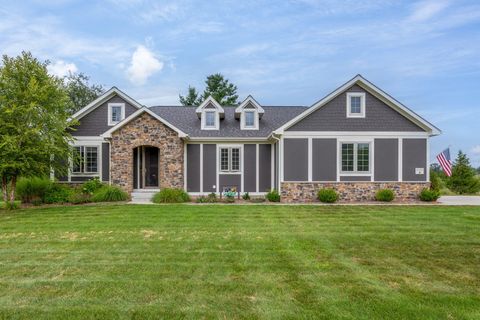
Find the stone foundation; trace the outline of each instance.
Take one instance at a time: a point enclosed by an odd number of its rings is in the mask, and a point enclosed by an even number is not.
[[[184,158],[184,143],[177,133],[147,113],[143,113],[112,134],[111,147],[111,180],[113,184],[118,186],[130,193],[133,191],[133,155],[134,149],[140,146],[151,146],[159,148],[159,180],[160,188],[184,188],[184,181],[183,166]]]
[[[287,203],[304,202],[313,202],[317,201],[317,192],[323,188],[332,188],[339,194],[339,202],[350,202],[375,201],[375,195],[378,189],[390,189],[394,191],[396,201],[413,201],[418,200],[419,194],[423,188],[429,187],[430,182],[393,182],[389,183],[377,182],[334,182],[328,183],[294,182],[281,182],[281,201]]]

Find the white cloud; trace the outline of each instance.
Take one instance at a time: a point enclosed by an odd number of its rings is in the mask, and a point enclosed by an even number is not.
[[[428,20],[436,15],[446,8],[449,4],[448,1],[434,0],[427,0],[429,1],[424,1],[416,4],[412,13],[409,18],[410,21],[415,22],[422,22]]]
[[[143,45],[139,45],[133,54],[132,53],[131,62],[129,68],[127,69],[127,73],[132,83],[141,85],[145,83],[148,78],[155,73],[160,71],[163,69],[164,63],[156,58],[154,54]]]
[[[54,63],[50,64],[47,68],[49,73],[56,76],[61,77],[67,76],[70,73],[76,73],[78,70],[77,66],[73,63],[67,63],[63,60],[59,60]]]
[[[476,145],[478,146],[474,146],[471,150],[471,152],[475,155],[480,155],[480,145]]]
[[[178,17],[180,8],[176,3],[172,3],[170,4],[156,4],[151,7],[147,12],[147,10],[141,13],[140,16],[141,19],[147,22],[154,22],[160,20],[170,21]]]

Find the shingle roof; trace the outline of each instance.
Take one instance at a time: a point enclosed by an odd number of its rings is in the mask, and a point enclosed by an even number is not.
[[[225,113],[225,118],[220,121],[220,130],[201,130],[201,122],[195,111],[196,107],[174,106],[154,106],[149,109],[187,134],[191,137],[246,137],[267,137],[275,130],[302,112],[306,110],[306,106],[262,106],[265,112],[259,123],[259,130],[240,130],[240,121],[234,118],[235,106],[228,106],[224,107]]]

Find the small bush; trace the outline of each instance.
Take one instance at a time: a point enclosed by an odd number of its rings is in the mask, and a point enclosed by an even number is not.
[[[438,173],[432,170],[430,170],[430,183],[431,181],[430,189],[437,191],[440,191],[444,186],[444,184]]]
[[[234,203],[235,201],[235,197],[233,196],[227,196],[224,198],[224,202],[227,203]]]
[[[185,191],[181,189],[176,189],[167,188],[163,189],[159,192],[155,194],[152,200],[155,203],[181,203],[190,201],[190,197]]]
[[[58,203],[64,203],[69,202],[69,198],[74,191],[73,189],[68,186],[57,183],[52,183],[50,187],[45,193],[43,198],[43,202],[47,204]]]
[[[242,197],[243,200],[250,200],[250,196],[248,192],[247,192],[243,194]]]
[[[215,193],[211,193],[207,196],[201,196],[196,199],[196,202],[199,203],[214,203],[218,201]]]
[[[377,201],[388,202],[390,202],[394,200],[395,196],[394,192],[392,190],[388,189],[381,189],[376,192],[376,196],[375,197]]]
[[[421,201],[432,202],[437,200],[440,196],[440,192],[435,190],[431,190],[431,189],[426,188],[422,190],[419,196],[419,197]]]
[[[271,202],[280,202],[280,195],[277,190],[273,189],[266,194],[266,199]]]
[[[83,193],[92,195],[97,191],[103,187],[105,185],[98,179],[100,178],[96,177],[82,184],[82,191]]]
[[[337,192],[333,189],[325,188],[318,191],[317,196],[318,200],[324,203],[332,203],[336,202],[339,198],[339,196]]]
[[[10,202],[6,202],[0,201],[0,209],[9,210],[15,210],[20,208],[21,206],[21,201],[17,200],[16,199],[13,203],[13,204]]]
[[[82,192],[77,191],[71,193],[68,198],[68,202],[74,204],[81,204],[91,202],[91,195],[87,194],[85,194]]]
[[[16,189],[17,197],[21,199],[24,203],[30,203],[33,201],[41,200],[42,201],[47,191],[53,183],[50,179],[41,177],[32,177],[30,178],[20,178],[16,185]]]
[[[128,194],[117,186],[105,185],[99,189],[93,194],[92,199],[93,202],[107,202],[126,201],[128,198]]]

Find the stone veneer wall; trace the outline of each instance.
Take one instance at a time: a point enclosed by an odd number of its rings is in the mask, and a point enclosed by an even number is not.
[[[143,113],[118,130],[112,133],[111,150],[111,180],[113,184],[118,186],[130,193],[133,189],[133,152],[136,147],[143,146],[151,146],[159,148],[159,180],[160,188],[184,188],[184,182],[183,166],[184,158],[184,143],[177,133],[147,113]]]
[[[423,188],[429,187],[430,182],[393,182],[389,183],[379,182],[338,182],[326,183],[304,182],[281,182],[281,190],[282,202],[292,203],[293,202],[310,202],[317,201],[317,192],[323,188],[331,188],[335,190],[339,193],[339,201],[344,202],[367,201],[375,201],[375,194],[378,189],[390,189],[394,191],[395,195],[395,200],[404,201],[412,201],[417,200],[419,194]]]

